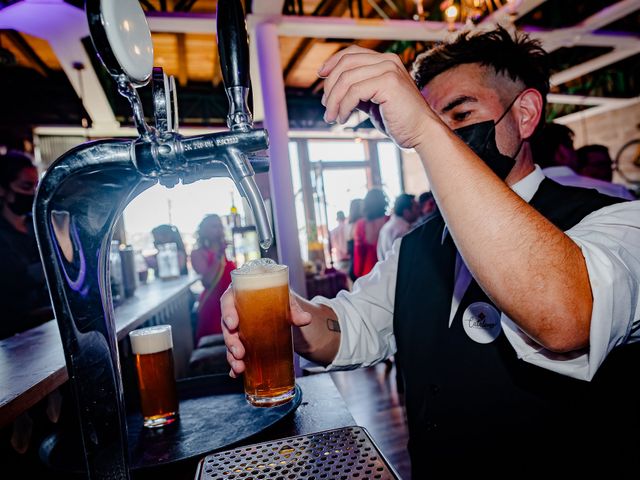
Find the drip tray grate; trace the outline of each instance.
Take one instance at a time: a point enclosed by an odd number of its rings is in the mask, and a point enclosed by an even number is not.
[[[372,440],[367,431],[361,427],[346,427],[343,428],[251,445],[206,456],[199,463],[196,480],[287,480],[291,479],[312,480],[384,480],[399,479],[398,475],[388,463]]]

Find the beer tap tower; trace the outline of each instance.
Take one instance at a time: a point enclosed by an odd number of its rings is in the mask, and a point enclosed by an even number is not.
[[[218,46],[226,92],[229,100],[228,131],[185,138],[178,133],[175,85],[159,68],[152,68],[153,50],[149,29],[138,0],[103,1],[87,0],[86,11],[92,39],[101,60],[118,85],[118,91],[130,101],[139,137],[135,140],[107,139],[82,144],[57,159],[41,180],[34,207],[34,218],[38,243],[62,340],[70,383],[78,410],[88,478],[129,479],[127,428],[111,293],[108,256],[114,224],[130,201],[143,191],[157,183],[167,186],[214,177],[231,177],[252,208],[263,248],[269,248],[272,238],[263,200],[254,180],[254,171],[268,171],[268,161],[263,157],[251,156],[269,147],[266,130],[252,128],[252,118],[247,103],[249,88],[248,40],[241,0],[218,0],[217,15]],[[152,81],[155,126],[147,125],[136,88],[145,85]]]

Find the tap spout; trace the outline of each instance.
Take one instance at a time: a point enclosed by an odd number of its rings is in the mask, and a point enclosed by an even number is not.
[[[253,212],[260,241],[261,246],[265,251],[272,245],[273,238],[271,229],[263,198],[255,182],[253,169],[245,154],[238,149],[230,148],[227,153],[228,167],[234,181],[243,195],[247,200]]]

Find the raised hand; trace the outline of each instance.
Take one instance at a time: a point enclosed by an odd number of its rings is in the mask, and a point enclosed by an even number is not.
[[[424,140],[423,123],[438,119],[426,103],[398,56],[394,54],[380,53],[357,46],[351,46],[331,56],[317,73],[325,79],[322,103],[326,108],[324,119],[330,123],[334,122],[345,123],[355,108],[369,114],[374,125],[394,140],[402,148],[414,148]]]

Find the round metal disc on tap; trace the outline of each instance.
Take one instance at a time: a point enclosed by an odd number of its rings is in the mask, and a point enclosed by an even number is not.
[[[102,1],[98,0],[87,0],[87,12],[92,40],[102,61],[113,76],[125,75],[134,86],[141,86],[147,83],[151,75],[153,64],[153,45],[150,32],[144,12],[137,0]]]

